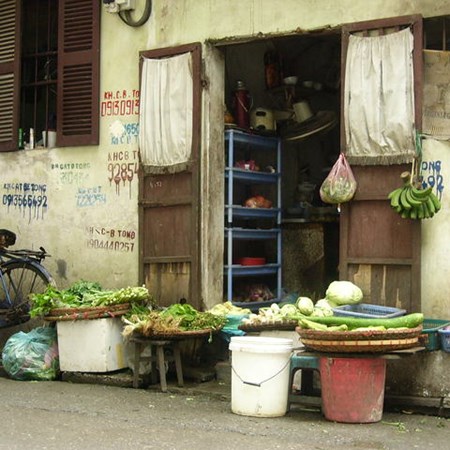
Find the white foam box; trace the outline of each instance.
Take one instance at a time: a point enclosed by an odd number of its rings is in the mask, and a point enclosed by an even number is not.
[[[61,371],[76,372],[106,372],[118,370],[128,367],[125,343],[122,335],[123,325],[121,318],[105,318],[89,320],[61,321],[57,321],[57,330],[60,366]]]

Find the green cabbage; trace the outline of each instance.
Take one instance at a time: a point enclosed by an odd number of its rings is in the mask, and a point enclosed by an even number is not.
[[[331,302],[338,305],[357,304],[362,300],[363,296],[362,290],[357,286],[351,282],[347,281],[333,281],[328,287],[326,294],[326,299]]]
[[[281,311],[280,312],[282,316],[287,317],[293,315],[298,315],[298,311],[296,306],[293,304],[286,304],[281,307]]]
[[[307,315],[311,315],[314,309],[314,304],[312,300],[310,298],[306,297],[298,297],[296,304],[297,309],[299,310],[301,314]]]

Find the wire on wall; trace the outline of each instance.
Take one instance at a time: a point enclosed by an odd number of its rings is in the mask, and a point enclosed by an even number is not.
[[[118,13],[121,20],[126,24],[132,27],[139,27],[146,23],[150,17],[152,8],[152,0],[146,0],[145,7],[143,12],[141,16],[137,21],[132,16],[131,12],[128,10],[121,11]]]

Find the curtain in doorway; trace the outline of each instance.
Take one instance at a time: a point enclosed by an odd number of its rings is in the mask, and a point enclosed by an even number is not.
[[[164,168],[169,172],[177,171],[189,161],[191,155],[192,139],[193,107],[193,79],[191,53],[186,53],[181,55],[160,59],[143,58],[141,78],[139,141],[141,159],[145,167]]]
[[[415,154],[414,91],[413,60],[413,33],[407,28],[390,34],[374,36],[364,36],[350,35],[345,71],[344,106],[344,117],[346,145],[346,155],[350,163],[358,165],[380,165],[399,164],[411,162]]]

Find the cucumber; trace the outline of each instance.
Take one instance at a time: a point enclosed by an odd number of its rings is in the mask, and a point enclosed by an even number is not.
[[[421,313],[412,313],[407,315],[393,318],[361,318],[353,317],[331,316],[323,317],[309,316],[307,320],[326,325],[337,326],[344,324],[348,326],[349,330],[356,328],[360,328],[372,326],[383,326],[386,328],[414,328],[422,324],[425,316]]]

